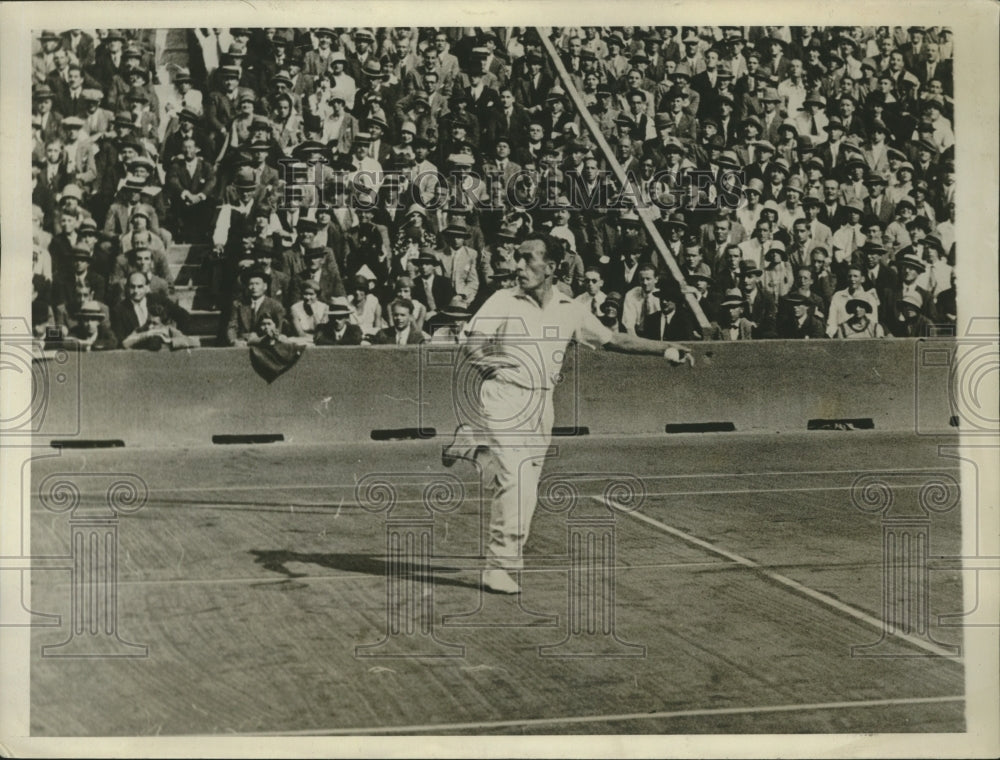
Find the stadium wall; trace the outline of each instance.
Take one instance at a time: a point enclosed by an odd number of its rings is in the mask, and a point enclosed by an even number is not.
[[[252,370],[247,349],[201,349],[173,352],[58,353],[35,360],[32,424],[35,445],[120,445],[145,448],[210,446],[214,441],[247,442],[275,440],[307,444],[354,443],[403,437],[448,437],[457,423],[453,388],[454,347],[309,347],[294,367],[269,385]],[[815,426],[918,432],[954,432],[949,394],[950,362],[956,345],[947,339],[838,342],[828,341],[777,341],[694,344],[696,366],[671,368],[663,359],[570,348],[556,395],[556,434],[622,435],[679,432],[797,432]]]

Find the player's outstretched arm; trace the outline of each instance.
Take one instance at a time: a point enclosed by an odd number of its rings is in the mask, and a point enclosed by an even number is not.
[[[642,354],[661,355],[668,359],[672,364],[685,364],[694,365],[694,357],[690,350],[684,345],[675,343],[648,339],[623,333],[613,333],[610,341],[604,345],[605,350],[634,354]]]

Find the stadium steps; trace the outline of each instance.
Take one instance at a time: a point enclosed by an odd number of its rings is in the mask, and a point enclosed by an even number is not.
[[[200,336],[203,345],[214,345],[219,329],[220,312],[214,308],[207,278],[208,274],[202,265],[211,248],[205,245],[172,244],[166,251],[168,265],[175,284],[175,294],[178,304],[187,314],[185,333]]]

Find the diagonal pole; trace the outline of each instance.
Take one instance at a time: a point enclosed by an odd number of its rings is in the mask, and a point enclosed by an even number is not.
[[[616,158],[604,136],[573,83],[571,78],[549,37],[550,28],[537,27],[536,30],[547,53],[566,90],[593,139],[604,155],[605,159],[623,188],[629,186],[630,181],[623,168]],[[637,204],[636,211],[647,233],[675,280],[683,287],[686,281],[677,263],[655,225],[650,210],[642,204]],[[708,329],[710,324],[694,294],[684,293],[687,303],[702,329]]]

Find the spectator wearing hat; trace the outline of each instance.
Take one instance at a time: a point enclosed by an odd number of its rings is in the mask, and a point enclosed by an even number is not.
[[[921,253],[925,253],[927,259],[935,262],[940,258],[944,258],[939,239],[934,235],[928,235],[917,245],[903,249],[897,254],[896,267],[899,274],[899,283],[893,292],[891,301],[894,305],[900,298],[911,295],[920,297],[922,313],[933,322],[936,318],[934,307],[934,289],[937,284],[934,272],[930,271]],[[947,269],[947,263],[943,261],[937,273],[945,284],[950,280],[950,273]],[[898,318],[898,314],[886,314],[884,321],[891,326]]]
[[[863,160],[871,172],[881,176],[887,181],[890,175],[889,166],[888,145],[885,141],[889,134],[889,129],[884,121],[880,119],[873,119],[869,128],[870,139],[862,151]]]
[[[784,107],[784,97],[777,88],[766,88],[759,97],[762,109],[758,116],[761,127],[761,138],[777,145],[781,140],[781,128],[786,123],[784,114],[788,111]],[[795,122],[789,122],[793,127]]]
[[[762,269],[754,263],[749,261],[741,261],[740,266],[740,289],[746,302],[746,317],[753,326],[752,338],[757,339],[768,339],[776,337],[776,326],[777,302],[771,294],[763,290],[761,286]]]
[[[748,304],[743,294],[739,288],[727,289],[719,305],[719,321],[712,325],[706,336],[708,340],[730,341],[737,340],[749,340],[753,339],[754,324],[745,317]]]
[[[859,298],[849,299],[846,305],[846,309],[851,316],[839,325],[835,337],[841,339],[860,339],[885,338],[885,333],[883,326],[873,314],[872,306],[869,301]]]
[[[142,190],[144,186],[137,178],[130,176],[120,182],[116,199],[111,205],[108,211],[103,228],[105,234],[118,237],[126,233],[130,228],[130,221],[133,215],[137,212],[145,213],[149,221],[149,228],[156,232],[160,229],[159,218],[153,207],[142,198]]]
[[[83,111],[80,115],[84,122],[82,130],[95,144],[99,141],[112,136],[111,132],[115,114],[101,106],[104,96],[103,92],[97,87],[83,89],[82,97],[84,101]]]
[[[825,112],[826,104],[826,99],[820,92],[814,91],[805,96],[796,118],[796,123],[800,134],[809,136],[815,144],[821,143],[827,139],[826,129],[828,122],[828,118]]]
[[[413,305],[411,300],[397,298],[389,304],[390,326],[380,330],[371,337],[371,343],[375,345],[418,345],[423,343],[427,340],[427,336],[415,327],[412,321]],[[456,311],[458,309],[450,309],[451,298],[441,306],[441,310]]]
[[[834,233],[831,242],[834,270],[842,272],[842,265],[851,260],[855,253],[865,242],[865,236],[861,226],[864,210],[862,202],[856,199],[848,201],[844,206],[847,219]]]
[[[760,281],[760,286],[763,291],[770,294],[777,304],[791,290],[794,280],[794,270],[787,260],[787,256],[784,243],[779,240],[771,240],[767,244],[763,257],[763,270]]]
[[[349,306],[340,302],[334,302],[329,306],[326,320],[317,323],[314,340],[315,345],[330,345],[334,346],[347,345],[361,345],[364,338],[360,325],[350,323],[352,312]]]
[[[87,302],[95,302],[101,311],[103,324],[106,329],[111,330],[110,311],[106,303],[96,300],[88,282],[74,282],[73,290],[69,298],[60,304],[53,304],[51,309],[52,323],[61,336],[65,336],[79,324],[79,311],[82,305]],[[50,303],[51,289],[37,274],[33,280],[34,289],[42,296],[47,307]],[[116,340],[113,347],[117,347]]]
[[[814,279],[814,271],[811,264],[806,264],[795,268],[794,281],[791,289],[787,295],[795,294],[805,300],[809,306],[810,315],[825,319],[827,310],[827,302],[822,294],[816,290]],[[778,303],[778,321],[790,318],[791,312],[790,305],[783,296]]]
[[[329,313],[329,307],[325,301],[319,299],[320,285],[313,280],[308,279],[300,284],[300,300],[295,301],[291,306],[289,312],[290,316],[288,331],[293,341],[310,344],[314,342],[320,326],[327,321]]]
[[[169,273],[169,266],[166,254],[166,246],[164,240],[157,234],[150,229],[148,215],[141,209],[135,212],[129,220],[129,228],[118,238],[118,249],[124,252],[128,252],[140,247],[148,247],[153,254],[154,270],[157,275],[172,283],[172,278]]]
[[[161,142],[171,130],[171,124],[176,129],[177,123],[177,115],[185,109],[199,117],[204,113],[203,95],[201,90],[193,87],[192,77],[189,69],[177,66],[172,71],[172,90],[165,94],[160,102],[159,121],[160,126],[159,137]]]
[[[107,307],[95,300],[86,300],[78,304],[75,310],[73,324],[69,326],[63,325],[61,340],[46,343],[46,348],[59,348],[84,351],[93,351],[112,350],[118,348],[119,342],[113,332],[107,319]]]
[[[261,268],[254,266],[244,271],[241,276],[243,287],[243,295],[237,300],[233,302],[226,332],[227,345],[234,346],[254,345],[261,342],[266,336],[260,333],[258,327],[265,317],[273,322],[276,332],[281,333],[284,328],[286,312],[280,301],[267,296],[267,277]]]
[[[884,234],[884,242],[890,253],[894,254],[904,247],[913,243],[908,227],[910,223],[915,217],[915,206],[910,196],[902,196],[894,206],[895,219],[887,225]]]
[[[106,91],[110,86],[113,79],[123,68],[125,63],[124,56],[124,47],[125,39],[119,30],[111,29],[106,36],[95,49],[93,62],[87,72],[100,83],[101,89]]]
[[[688,310],[685,299],[680,287],[671,279],[660,279],[654,292],[659,305],[659,310],[646,315],[637,331],[638,336],[654,340],[671,341],[682,340],[686,341],[694,339],[697,333],[696,326]]]
[[[749,180],[743,189],[743,197],[739,206],[736,210],[736,219],[745,230],[756,230],[762,207],[761,200],[764,189],[763,181],[756,177]]]
[[[209,92],[205,105],[205,124],[213,141],[213,149],[220,154],[227,145],[232,123],[236,117],[239,107],[239,88],[240,72],[236,67],[228,66],[222,66],[219,71],[220,89]]]
[[[864,178],[864,183],[867,194],[863,206],[863,218],[876,218],[883,227],[889,224],[895,217],[895,206],[885,196],[885,190],[887,186],[887,182],[883,176],[875,172],[871,172]]]
[[[858,298],[866,301],[870,304],[873,314],[878,314],[880,306],[880,300],[875,290],[865,289],[865,268],[859,264],[850,264],[846,268],[847,272],[846,277],[847,287],[834,293],[830,300],[826,328],[826,335],[831,338],[836,335],[838,327],[849,318],[852,312],[848,310],[847,304],[850,300]]]
[[[916,216],[912,222],[919,222],[921,219],[927,233],[936,226],[937,220],[937,213],[930,199],[930,191],[931,183],[925,180],[917,180],[914,184],[910,194],[916,210]]]
[[[466,304],[474,303],[480,285],[478,264],[481,253],[467,245],[470,234],[469,226],[461,216],[454,216],[441,234],[441,246],[435,257],[444,276],[450,280],[455,294],[463,298]]]
[[[600,307],[600,312],[599,321],[614,332],[623,333],[625,329],[621,322],[620,313],[621,315],[622,296],[616,291],[609,291],[606,298]]]
[[[910,195],[914,173],[914,167],[901,152],[890,149],[889,153],[890,159],[890,164],[894,162],[897,164],[894,175],[890,175],[890,183],[886,191],[886,199],[897,205],[902,199],[906,198],[912,202]]]
[[[331,66],[335,54],[340,51],[335,51],[335,37],[334,30],[330,28],[317,28],[313,31],[317,42],[316,48],[306,52],[303,58],[303,72],[317,78],[327,73]]]
[[[798,293],[792,292],[786,296],[784,300],[788,307],[788,311],[784,319],[778,321],[777,336],[784,339],[821,339],[826,337],[823,323],[820,318],[812,314],[810,302]]]
[[[446,344],[456,345],[462,342],[462,331],[472,314],[465,300],[457,294],[447,306],[426,322],[424,330],[426,335],[430,336],[429,342],[436,344]]]
[[[934,332],[935,325],[924,313],[920,295],[915,294],[903,295],[896,301],[895,306],[896,317],[890,324],[891,333],[897,338],[911,338],[930,337]]]
[[[898,286],[898,280],[896,272],[887,264],[888,252],[880,242],[869,240],[859,252],[858,263],[862,268],[865,277],[864,288],[869,291],[873,290],[879,298],[880,304],[879,319],[884,320],[887,315],[887,309],[891,303]]]
[[[454,286],[450,278],[439,274],[440,265],[438,257],[432,249],[424,249],[414,261],[419,271],[413,282],[413,299],[418,301],[426,307],[429,318],[450,302],[452,298],[456,295]]]
[[[824,305],[823,311],[824,315],[828,314],[831,301],[834,294],[838,289],[839,283],[831,264],[832,258],[826,247],[818,246],[811,251],[812,286],[811,290],[823,299]]]
[[[83,131],[83,120],[77,116],[68,116],[61,123],[66,135],[64,147],[67,163],[67,171],[73,178],[74,183],[89,197],[97,179],[97,167],[94,159],[95,147],[92,141]]]
[[[90,269],[94,257],[92,251],[85,247],[78,245],[73,247],[71,254],[71,269],[59,270],[54,275],[51,290],[51,303],[55,306],[72,301],[75,290],[79,287],[85,287],[94,299],[104,301],[106,296],[106,290],[107,284],[105,278]]]
[[[291,304],[303,299],[303,289],[306,282],[310,281],[317,285],[319,289],[317,294],[320,300],[328,303],[334,298],[344,298],[347,294],[343,280],[333,252],[329,248],[314,246],[304,250],[306,268],[289,279],[287,303]]]

